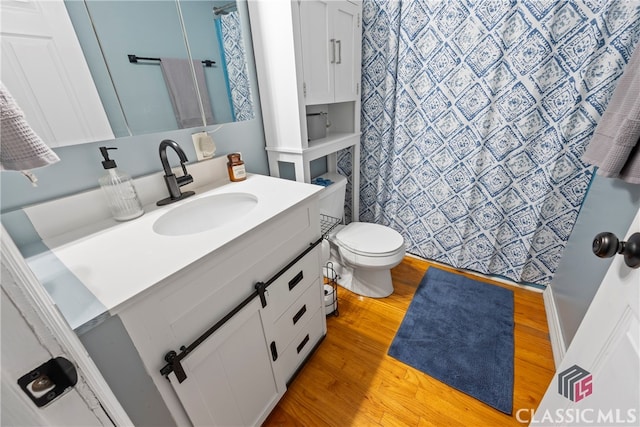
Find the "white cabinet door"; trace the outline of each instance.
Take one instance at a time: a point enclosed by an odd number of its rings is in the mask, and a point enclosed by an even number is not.
[[[361,30],[360,25],[360,6],[346,1],[333,1],[309,0],[300,2],[300,29],[305,90],[305,104],[310,105],[350,101],[356,100],[358,95],[357,84],[359,80]]]
[[[332,32],[331,17],[333,2],[329,1],[318,1],[317,0],[300,2],[300,25],[303,69],[305,86],[305,103],[310,104],[319,104],[333,102],[334,92],[334,74],[333,69],[335,60],[333,57],[335,53],[335,39],[332,39]]]
[[[334,102],[355,101],[358,97],[358,89],[357,85],[360,79],[361,55],[361,32],[359,11],[361,10],[359,6],[349,2],[333,2],[334,11],[333,16],[333,36],[336,41],[336,57],[334,69]]]
[[[271,356],[264,337],[260,300],[256,298],[181,361],[187,378],[180,384],[173,372],[168,377],[192,423],[197,426],[245,426],[261,424],[276,404],[284,391],[279,393],[270,361]]]

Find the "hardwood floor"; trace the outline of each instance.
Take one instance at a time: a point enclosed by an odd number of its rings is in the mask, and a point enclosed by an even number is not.
[[[554,368],[542,294],[497,283],[514,291],[514,336],[515,346],[513,416],[506,415],[388,356],[387,351],[401,323],[414,293],[430,263],[407,256],[404,261],[392,271],[395,291],[391,296],[383,299],[363,298],[339,287],[339,317],[329,316],[327,320],[328,335],[293,382],[285,395],[265,422],[265,426],[499,426],[521,425],[514,415],[519,408],[536,409],[553,376]]]

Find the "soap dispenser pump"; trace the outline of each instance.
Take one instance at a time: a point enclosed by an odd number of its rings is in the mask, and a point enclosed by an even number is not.
[[[104,159],[102,164],[106,172],[98,181],[106,196],[108,204],[114,219],[118,221],[127,221],[141,216],[144,212],[131,178],[128,174],[118,170],[115,161],[109,158],[108,150],[114,150],[118,148],[114,147],[104,147],[98,147]]]

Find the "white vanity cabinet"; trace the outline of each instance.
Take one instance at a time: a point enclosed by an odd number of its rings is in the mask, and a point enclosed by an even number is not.
[[[360,21],[360,6],[348,1],[318,1],[302,1],[299,6],[301,51],[304,77],[303,89],[306,105],[323,104],[350,101],[354,101],[359,97],[360,71],[361,28]]]
[[[189,171],[202,186],[189,188],[197,193],[192,197],[161,208],[145,202],[145,215],[129,222],[113,221],[99,189],[31,206],[18,213],[21,226],[26,215],[40,241],[23,242],[33,254],[27,261],[70,325],[74,328],[89,354],[136,426],[260,425],[286,391],[288,383],[326,333],[321,260],[319,204],[320,187],[249,173],[246,180],[229,183],[225,156],[189,165]],[[230,194],[250,196],[258,202],[250,211],[236,204],[237,217],[222,223],[213,210],[203,216],[210,219],[212,227],[199,232],[165,236],[154,227],[160,219],[193,203],[201,208],[200,201]],[[155,201],[167,196],[161,173],[135,179],[142,200]],[[219,203],[230,203],[226,197],[217,199]],[[172,364],[166,358],[175,354]],[[180,220],[191,221],[187,215]]]
[[[171,276],[154,287],[154,291],[123,308],[119,315],[140,356],[145,367],[178,425],[260,425],[285,392],[288,382],[311,351],[326,334],[326,321],[322,307],[323,300],[321,274],[320,245],[312,246],[320,237],[318,200],[314,197],[291,208]],[[168,374],[169,382],[159,371],[169,364],[162,358],[171,350],[180,353],[182,345],[188,348],[196,341],[201,342],[179,360],[187,379],[179,383],[175,370]],[[242,307],[210,334],[203,335],[238,307]],[[256,284],[261,282],[267,286],[263,296],[256,295]]]
[[[337,168],[337,152],[347,149],[351,151],[352,219],[358,220],[359,205],[361,74],[362,2],[341,0],[272,0],[248,2],[266,142],[270,174],[279,177],[281,164],[293,164],[296,181],[311,182],[310,162],[326,157],[328,172],[335,172]],[[326,136],[310,140],[307,128],[307,115],[321,113],[327,120]]]

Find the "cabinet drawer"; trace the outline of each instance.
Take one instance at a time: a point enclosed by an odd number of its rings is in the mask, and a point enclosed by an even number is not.
[[[293,302],[297,300],[320,275],[321,270],[318,253],[319,245],[285,272],[273,283],[268,288],[268,304],[267,308],[273,322],[276,322]]]
[[[321,306],[320,279],[316,280],[286,311],[275,323],[272,328],[273,332],[270,341],[275,341],[278,348],[285,349],[296,335],[303,329],[314,314]]]
[[[322,337],[323,331],[324,309],[318,309],[310,320],[295,337],[274,363],[276,374],[279,378],[283,378],[288,381],[317,343]]]

